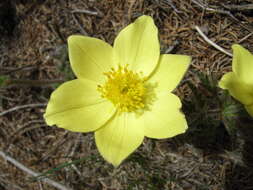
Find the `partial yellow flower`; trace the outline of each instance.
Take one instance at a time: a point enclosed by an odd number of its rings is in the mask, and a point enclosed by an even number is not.
[[[178,97],[171,93],[176,87],[184,75],[190,63],[191,58],[183,55],[174,55],[168,54],[160,55],[160,50],[158,38],[158,31],[151,17],[147,16],[141,16],[133,23],[129,25],[121,31],[115,40],[113,47],[101,40],[85,36],[73,35],[68,38],[69,54],[70,62],[77,79],[64,83],[52,93],[44,116],[48,125],[54,125],[75,132],[95,132],[95,140],[99,151],[106,160],[116,166],[117,166],[136,149],[141,145],[145,136],[158,139],[172,137],[179,134],[184,133],[187,128],[185,117],[180,111],[181,103]]]
[[[232,96],[243,104],[250,115],[253,116],[253,54],[251,54],[248,50],[237,44],[236,44],[232,46],[233,51],[232,72],[230,72],[224,75],[221,80],[220,79],[219,86],[223,89],[227,89],[229,92],[231,96]]]

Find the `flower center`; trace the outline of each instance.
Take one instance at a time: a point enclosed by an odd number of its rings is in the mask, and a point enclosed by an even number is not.
[[[98,85],[98,90],[102,95],[103,98],[107,98],[109,100],[122,112],[134,112],[141,109],[145,108],[146,105],[145,105],[147,101],[148,87],[145,83],[147,77],[143,77],[139,74],[130,70],[126,67],[124,67],[118,66],[120,67],[116,70],[112,68],[111,71],[104,73],[106,75],[107,79],[107,80],[104,85]]]

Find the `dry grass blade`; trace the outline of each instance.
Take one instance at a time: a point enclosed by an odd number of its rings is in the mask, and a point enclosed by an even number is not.
[[[230,12],[231,11],[223,10],[223,9],[219,7],[220,8],[215,7],[215,8],[210,7],[206,4],[205,4],[200,0],[190,0],[194,3],[203,9],[207,11],[210,11],[211,12],[223,14],[229,16],[233,21],[237,23],[242,27],[244,28],[250,32],[252,32],[252,27],[250,26],[245,25]]]
[[[12,108],[8,110],[4,111],[0,113],[0,116],[3,116],[14,111],[21,110],[19,109],[31,108],[40,107],[44,107],[48,104],[42,103],[38,104],[30,104],[18,106]]]
[[[224,7],[230,10],[244,11],[244,10],[248,11],[249,10],[253,10],[253,3],[251,4],[237,5],[230,4],[226,5],[228,4],[223,4]]]
[[[101,17],[101,15],[99,15],[99,13],[95,11],[85,10],[76,9],[70,12],[75,13],[82,13],[90,15],[98,16]]]
[[[198,32],[204,39],[204,40],[217,49],[231,57],[234,56],[226,50],[219,46],[208,38],[201,30],[198,26],[195,26],[195,28]]]
[[[32,177],[36,177],[40,175],[42,174],[37,173],[30,169],[26,167],[22,164],[16,160],[9,156],[5,153],[2,151],[0,151],[0,156],[14,165],[20,169],[28,174],[34,176]],[[48,179],[44,178],[43,180],[42,178],[42,181],[51,185],[60,190],[71,190],[71,189],[62,185],[57,182],[50,179]]]

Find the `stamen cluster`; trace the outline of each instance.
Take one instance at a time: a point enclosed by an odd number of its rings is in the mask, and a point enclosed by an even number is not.
[[[145,97],[147,93],[147,88],[146,88],[144,83],[146,78],[141,76],[141,74],[136,73],[130,70],[126,67],[124,67],[118,66],[120,67],[116,70],[112,68],[111,71],[104,73],[106,75],[107,79],[106,83],[102,86],[98,84],[98,89],[101,93],[103,98],[107,98],[109,100],[122,112],[132,112],[145,107]]]

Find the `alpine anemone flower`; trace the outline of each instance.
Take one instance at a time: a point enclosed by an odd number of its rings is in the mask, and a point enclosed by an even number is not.
[[[165,54],[160,55],[160,50],[158,36],[158,31],[151,16],[141,16],[133,23],[124,28],[115,39],[113,46],[101,40],[90,37],[78,35],[68,37],[69,56],[71,67],[77,79],[63,83],[52,93],[44,116],[45,120],[48,125],[54,125],[75,132],[94,132],[96,144],[99,151],[104,158],[115,166],[117,166],[136,149],[141,145],[145,137],[160,139],[172,137],[185,132],[187,128],[187,124],[184,114],[180,112],[181,104],[180,99],[175,95],[171,93],[177,86],[189,66],[191,60],[190,56]]]
[[[237,44],[236,44],[232,46],[233,52],[232,68],[232,72],[230,72],[224,75],[221,79],[219,83],[219,86],[223,89],[227,89],[232,97],[233,97],[243,104],[248,113],[252,116],[253,116],[253,54],[251,54],[248,50]]]

